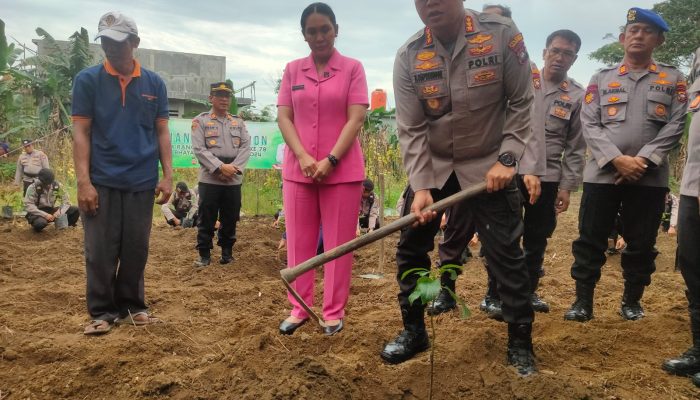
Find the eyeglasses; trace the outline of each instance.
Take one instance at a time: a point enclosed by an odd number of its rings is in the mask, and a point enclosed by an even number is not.
[[[557,48],[553,48],[546,50],[553,56],[558,56],[560,55],[565,58],[571,59],[575,57],[576,55],[577,54],[572,51],[568,50],[564,50]]]

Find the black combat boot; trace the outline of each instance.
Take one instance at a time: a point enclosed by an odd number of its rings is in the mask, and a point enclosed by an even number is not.
[[[695,312],[691,311],[691,329],[693,344],[694,345],[677,358],[666,360],[662,365],[662,369],[672,374],[683,376],[688,376],[700,373],[700,312]],[[700,376],[694,376],[692,381],[698,385],[699,380],[696,381],[696,377],[700,379]]]
[[[425,327],[423,317],[423,306],[418,306],[406,307],[402,305],[402,315],[404,326],[404,330],[393,340],[386,344],[380,355],[383,360],[391,364],[398,364],[410,359],[420,352],[427,350],[430,346],[430,342]]]
[[[644,285],[636,284],[625,282],[623,296],[621,305],[620,314],[625,320],[630,320],[632,321],[641,319],[645,316],[644,311],[640,303],[643,294],[645,289]]]
[[[435,300],[431,306],[427,308],[428,315],[438,315],[452,310],[456,308],[456,301],[448,291],[444,287],[449,288],[454,294],[456,285],[455,280],[452,280],[450,274],[444,272],[441,277],[441,283],[443,287]]]
[[[509,365],[513,366],[521,377],[526,377],[536,373],[537,369],[535,363],[531,337],[532,327],[531,323],[520,324],[512,323],[508,323],[508,338],[507,361]]]
[[[538,287],[539,281],[541,275],[538,273],[531,277],[531,281],[532,293],[530,297],[531,306],[535,312],[548,313],[550,310],[548,303],[541,299],[536,292]],[[543,271],[541,267],[540,266],[540,271]]]
[[[220,261],[219,259],[220,264],[227,264],[233,262],[232,248],[230,247],[222,247],[221,252],[221,256]]]
[[[696,387],[700,387],[700,373],[696,373],[698,374],[693,375],[691,381],[692,379],[692,381]]]
[[[593,298],[595,285],[587,284],[576,280],[576,299],[569,310],[565,313],[564,318],[566,320],[582,322],[586,322],[593,318]]]
[[[211,261],[210,254],[210,250],[208,249],[200,249],[199,252],[199,259],[193,263],[194,267],[198,268],[202,268],[210,265]]]
[[[503,321],[503,317],[501,305],[501,300],[498,294],[495,281],[490,278],[489,277],[487,289],[487,292],[479,307],[481,311],[485,312],[489,318],[499,321]]]

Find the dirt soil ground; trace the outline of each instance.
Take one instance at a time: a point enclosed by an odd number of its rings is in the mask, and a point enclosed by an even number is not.
[[[244,218],[240,224],[233,265],[193,269],[195,230],[173,230],[157,220],[151,235],[151,253],[146,273],[146,294],[152,311],[166,323],[146,328],[123,326],[102,337],[83,337],[83,326],[87,322],[82,228],[32,233],[24,220],[0,223],[0,400],[13,399],[364,399],[427,399],[430,361],[428,352],[395,367],[382,362],[377,353],[401,329],[393,256],[397,235],[388,238],[384,249],[388,260],[382,280],[361,279],[359,275],[378,271],[379,244],[356,252],[352,291],[344,331],[329,339],[310,323],[288,337],[277,334],[278,323],[290,310],[279,274],[280,263],[276,248],[280,232],[270,226],[272,218]],[[696,399],[700,394],[689,379],[667,375],[659,368],[662,361],[685,350],[691,342],[682,277],[674,269],[675,239],[660,233],[656,273],[643,301],[648,316],[639,322],[624,322],[617,313],[623,288],[618,255],[609,258],[595,296],[595,320],[584,324],[563,321],[563,314],[574,298],[573,282],[569,276],[571,243],[576,237],[577,204],[561,218],[546,255],[546,273],[538,293],[553,306],[549,314],[538,314],[534,327],[534,343],[540,374],[523,380],[505,365],[506,325],[489,319],[477,309],[485,290],[486,275],[480,259],[470,261],[457,286],[459,295],[467,300],[473,316],[462,321],[455,312],[436,318],[436,399]]]

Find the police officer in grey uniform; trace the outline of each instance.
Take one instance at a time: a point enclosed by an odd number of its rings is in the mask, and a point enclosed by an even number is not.
[[[242,174],[250,156],[250,137],[242,119],[228,112],[233,92],[232,87],[225,82],[211,84],[209,100],[212,104],[211,111],[203,113],[193,119],[191,138],[193,151],[200,163],[199,182],[198,186],[200,199],[197,244],[199,259],[194,263],[195,267],[203,267],[210,264],[212,242],[216,220],[219,218],[221,224],[218,234],[218,244],[221,248],[220,264],[227,264],[233,261],[232,249],[236,239],[236,224],[240,217]]]
[[[40,170],[35,181],[28,187],[24,200],[26,214],[26,218],[29,223],[36,232],[42,231],[49,223],[54,222],[63,215],[67,215],[68,225],[75,226],[79,218],[79,211],[77,207],[71,206],[69,198],[62,185],[55,180],[53,171],[47,168]]]
[[[19,186],[21,182],[23,186],[23,197],[26,193],[27,189],[35,180],[40,170],[44,168],[50,168],[48,157],[40,150],[35,149],[32,140],[28,139],[23,139],[22,144],[25,151],[18,157],[15,178],[15,184]]]
[[[700,386],[700,245],[700,179],[700,48],[697,49],[691,79],[695,79],[689,90],[689,102],[688,111],[692,117],[690,125],[688,145],[688,158],[683,172],[677,229],[678,235],[677,261],[687,286],[686,295],[688,300],[692,338],[693,344],[687,351],[677,358],[668,360],[662,365],[663,369],[673,374],[685,376],[694,375],[692,380],[696,386]]]
[[[432,250],[440,219],[436,213],[420,212],[423,208],[462,189],[486,180],[488,192],[469,200],[469,214],[479,232],[502,298],[504,317],[509,326],[508,360],[522,376],[536,372],[531,339],[533,311],[530,305],[528,276],[519,242],[523,229],[519,213],[520,195],[514,180],[516,165],[530,134],[530,107],[533,101],[527,52],[522,35],[511,21],[502,17],[464,9],[462,0],[433,1],[415,0],[416,10],[427,27],[414,35],[397,52],[394,71],[398,134],[410,186],[407,194],[403,213],[414,212],[420,224],[403,230],[397,249],[399,297],[404,329],[380,354],[388,363],[401,363],[429,347],[428,337],[425,329],[423,305],[408,300],[416,285],[417,277],[412,274],[401,280],[403,272],[415,267],[430,268],[428,252]]]
[[[570,275],[576,280],[576,300],[565,314],[565,319],[583,322],[593,318],[593,295],[605,257],[608,235],[612,230],[618,209],[622,205],[622,218],[627,246],[621,255],[624,283],[624,290],[620,313],[625,320],[636,320],[645,316],[640,301],[655,269],[654,260],[658,254],[655,245],[669,179],[668,152],[677,145],[683,133],[687,98],[687,88],[683,74],[672,66],[655,62],[652,58],[652,51],[664,42],[664,34],[669,28],[659,15],[650,10],[633,8],[628,11],[626,29],[619,35],[625,51],[623,62],[615,66],[603,69],[593,76],[585,94],[581,117],[584,137],[592,154],[584,169],[584,186],[579,215],[579,238],[573,242],[572,249],[574,260]]]
[[[161,210],[168,224],[174,227],[181,226],[185,228],[189,228],[197,225],[198,201],[198,195],[196,191],[188,188],[186,182],[178,182],[175,191],[171,196],[168,202],[161,206]]]

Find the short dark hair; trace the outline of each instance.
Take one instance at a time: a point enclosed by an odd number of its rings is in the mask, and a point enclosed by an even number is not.
[[[546,47],[548,48],[550,44],[551,44],[555,37],[560,37],[570,42],[575,44],[577,54],[580,49],[581,45],[581,40],[579,36],[574,32],[570,30],[566,29],[561,29],[563,30],[558,30],[552,33],[547,37],[546,42]]]
[[[335,29],[336,25],[337,26],[335,14],[329,5],[321,2],[315,2],[306,7],[302,13],[300,23],[303,32],[305,29],[307,18],[312,14],[316,13],[321,14],[327,16],[330,20]]]
[[[512,18],[512,12],[510,8],[510,7],[498,4],[485,4],[481,10],[485,10],[489,8],[496,8],[500,9],[501,13],[501,16],[508,18]]]

